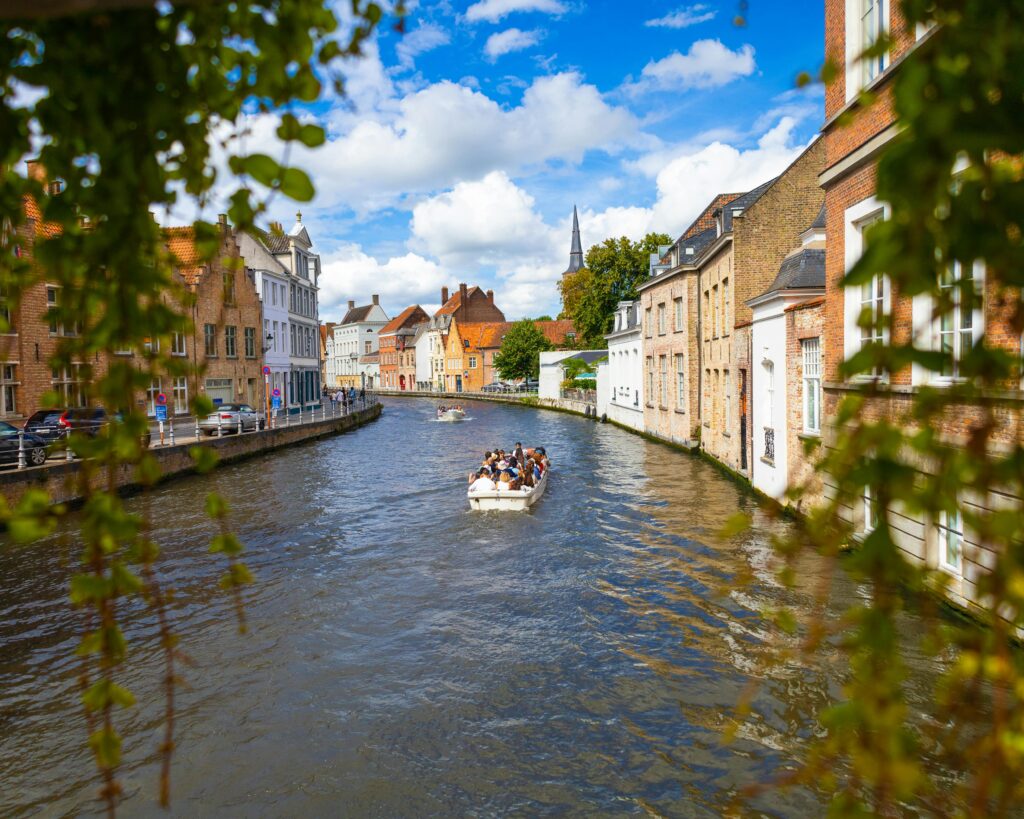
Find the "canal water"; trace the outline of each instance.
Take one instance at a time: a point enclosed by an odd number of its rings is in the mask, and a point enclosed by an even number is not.
[[[719,816],[737,790],[783,773],[799,757],[816,709],[839,691],[842,664],[833,656],[764,673],[760,659],[779,639],[761,613],[784,603],[808,611],[825,566],[809,560],[800,566],[800,589],[787,592],[775,582],[769,539],[782,525],[758,512],[750,496],[700,460],[580,417],[505,405],[472,403],[465,424],[438,424],[430,400],[392,399],[378,422],[353,433],[293,448],[168,485],[131,505],[148,505],[163,552],[161,576],[176,589],[174,617],[195,667],[182,669],[188,685],[179,691],[171,816],[363,816],[624,815]],[[74,552],[56,536],[52,542],[0,551],[0,816],[97,814],[95,777],[76,691],[75,647],[82,624],[65,601]],[[153,621],[143,615],[128,629],[133,659],[124,679],[140,702],[125,714],[124,816],[166,816],[156,805],[162,708]],[[484,450],[517,442],[548,447],[554,466],[545,497],[527,514],[469,512],[464,477]],[[246,598],[249,634],[238,636],[230,603],[215,587],[224,565],[206,550],[214,529],[201,512],[204,495],[214,487],[232,499],[232,525],[246,544],[258,581]],[[820,815],[826,796],[798,790],[764,795],[754,804],[768,816]],[[736,702],[754,679],[762,680],[750,718],[730,745],[721,738]],[[753,530],[724,541],[717,532],[738,508],[754,514]],[[912,656],[912,671],[924,681],[935,673],[927,658]],[[857,589],[838,583],[832,617]],[[910,635],[920,626],[908,617],[903,630]],[[752,573],[755,581],[742,587],[735,578]]]

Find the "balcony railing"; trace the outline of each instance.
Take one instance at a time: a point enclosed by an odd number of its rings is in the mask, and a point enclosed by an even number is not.
[[[764,448],[764,460],[774,463],[775,457],[775,429],[766,427],[764,430],[765,435]]]

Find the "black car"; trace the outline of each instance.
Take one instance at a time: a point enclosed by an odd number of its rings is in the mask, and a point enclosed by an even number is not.
[[[111,419],[122,420],[122,413],[116,413],[111,417],[104,408],[66,408],[36,411],[25,423],[25,431],[41,438],[45,443],[50,444],[63,439],[72,431],[94,436],[108,427]],[[151,442],[152,432],[147,430],[140,443],[147,448]]]
[[[9,423],[0,421],[0,464],[18,463],[19,445],[19,430]],[[24,437],[24,448],[27,465],[39,466],[45,463],[48,455],[47,442],[37,435],[26,433]]]
[[[63,439],[72,431],[95,435],[109,421],[105,408],[62,408],[36,411],[26,422],[24,427],[25,431],[36,435],[50,443]]]

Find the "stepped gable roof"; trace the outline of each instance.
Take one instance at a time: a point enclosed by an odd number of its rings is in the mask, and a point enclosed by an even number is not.
[[[26,196],[24,199],[24,209],[26,218],[32,220],[34,225],[34,233],[35,237],[49,238],[54,238],[62,234],[62,228],[60,224],[55,222],[47,222],[43,220],[41,210],[37,201],[34,197]]]
[[[371,304],[353,308],[347,311],[340,323],[342,325],[357,323],[366,320],[374,305]]]
[[[462,303],[460,290],[456,290],[445,303],[438,310],[434,315],[439,316],[447,314],[452,314],[458,310]],[[476,292],[484,292],[477,286],[475,285],[468,288],[467,293],[467,298],[471,297]]]
[[[190,226],[164,228],[165,245],[173,257],[175,266],[190,287],[196,286],[202,277],[206,264],[195,245],[195,235],[194,228]]]
[[[825,249],[804,248],[787,257],[783,262],[778,274],[766,293],[804,289],[825,289]]]
[[[413,318],[417,311],[422,311],[419,305],[411,305],[390,321],[379,331],[379,336],[395,334],[401,329]]]

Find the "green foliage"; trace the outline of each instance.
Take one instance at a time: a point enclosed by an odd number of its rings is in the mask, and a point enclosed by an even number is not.
[[[378,3],[353,0],[342,24],[329,0],[267,0],[257,3],[202,3],[168,0],[158,3],[116,3],[112,9],[89,13],[76,3],[40,4],[39,16],[12,21],[0,45],[0,288],[15,306],[28,288],[47,282],[60,286],[60,301],[43,317],[79,331],[62,339],[49,365],[64,368],[77,361],[91,401],[125,413],[104,436],[70,439],[70,448],[82,456],[79,475],[87,495],[79,517],[82,544],[81,567],[70,581],[70,601],[82,611],[82,697],[108,812],[113,814],[120,790],[116,778],[122,742],[113,723],[112,707],[130,707],[133,696],[112,679],[129,654],[120,622],[141,607],[123,602],[138,597],[160,621],[159,637],[165,660],[166,735],[162,744],[161,803],[168,803],[176,640],[154,565],[160,550],[148,538],[149,521],[125,510],[113,487],[100,478],[132,463],[144,485],[154,484],[160,475],[139,441],[149,425],[133,399],[156,377],[185,376],[184,364],[170,355],[170,335],[193,331],[187,310],[193,297],[174,281],[173,263],[150,211],[208,205],[215,185],[227,196],[229,220],[244,231],[266,212],[269,197],[280,195],[307,202],[315,193],[309,176],[282,157],[244,152],[243,114],[278,116],[277,135],[286,142],[314,148],[324,142],[324,130],[294,114],[294,103],[318,101],[326,82],[340,92],[339,57],[356,55],[383,15]],[[0,502],[0,519],[17,543],[34,540],[51,533],[63,509],[51,506],[44,493],[32,491],[13,509]],[[244,630],[241,589],[253,576],[237,559],[242,545],[229,531],[226,506],[207,503],[220,530],[215,549],[228,562],[228,589]],[[208,261],[221,244],[218,226],[195,223],[196,247]],[[143,367],[117,360],[113,351],[130,348],[141,351],[152,338],[162,341],[140,357]],[[60,180],[60,190],[26,171],[24,158],[36,152],[47,181]],[[197,471],[212,469],[217,457],[210,449],[193,448]],[[24,204],[36,202],[42,222],[26,223]],[[213,405],[197,396],[192,411],[206,415]],[[239,177],[232,193],[220,167]],[[13,254],[14,244],[31,246],[32,254]],[[105,370],[92,371],[92,361],[111,361]]]
[[[835,557],[847,542],[858,545],[841,563],[859,583],[861,601],[849,610],[833,636],[818,622],[805,624],[807,651],[842,652],[850,666],[841,701],[820,713],[823,734],[811,743],[804,765],[790,781],[828,788],[834,797],[830,816],[1004,816],[1024,800],[1024,663],[1016,641],[1024,627],[1024,517],[1024,449],[1018,391],[1021,373],[1015,345],[1024,326],[1021,302],[1024,262],[1020,216],[1024,211],[1024,130],[1024,0],[903,0],[908,30],[935,23],[937,27],[894,71],[892,85],[901,132],[885,149],[878,164],[877,195],[891,207],[891,217],[869,230],[867,249],[843,282],[854,287],[886,274],[899,297],[930,297],[936,325],[951,321],[957,311],[986,307],[990,334],[957,358],[948,350],[933,350],[925,334],[900,333],[888,317],[861,316],[861,325],[884,332],[885,342],[868,346],[845,363],[840,374],[852,387],[835,407],[835,426],[820,452],[818,469],[835,489],[782,549],[793,578],[802,548]],[[934,555],[926,566],[910,561],[900,546],[905,514],[925,521],[928,529],[959,509],[971,543],[985,544],[985,553],[968,544],[962,553],[963,581],[937,568]],[[947,659],[930,690],[909,690],[904,651],[922,652]],[[896,624],[907,605],[930,618],[917,646],[900,643]],[[938,376],[957,375],[937,386],[921,386],[902,399],[887,383],[903,380],[912,368]],[[849,522],[849,508],[862,508],[866,490],[879,517],[874,530],[862,537]],[[942,618],[936,601],[949,591],[968,598],[973,620]],[[984,266],[984,287],[953,271],[973,270],[976,261]],[[788,617],[776,621],[788,632],[795,625]],[[957,771],[956,780],[934,771]],[[868,95],[858,105],[874,104]]]
[[[671,243],[671,238],[665,234],[650,233],[637,243],[625,237],[605,240],[602,244],[591,247],[586,256],[586,266],[561,284],[564,317],[573,319],[580,342],[588,348],[602,348],[607,345],[603,336],[611,331],[613,316],[619,302],[636,298],[638,285],[647,277],[650,267],[650,254],[657,252],[659,247]]]
[[[553,345],[531,320],[525,319],[514,324],[505,335],[499,352],[494,356],[493,363],[502,378],[507,379],[535,379],[539,377],[539,353],[551,350]]]

